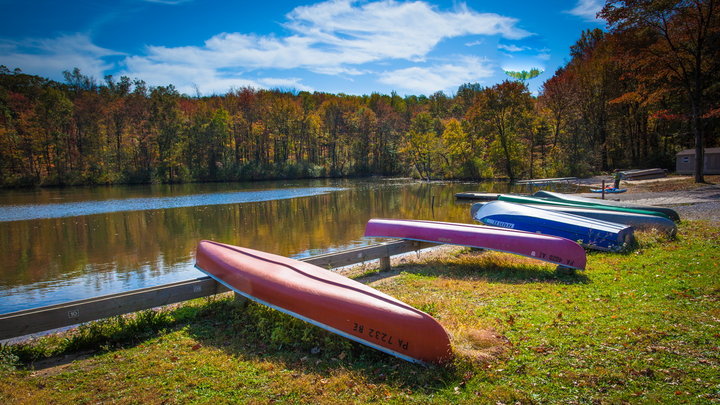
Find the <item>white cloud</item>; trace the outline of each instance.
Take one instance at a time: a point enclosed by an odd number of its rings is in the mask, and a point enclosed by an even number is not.
[[[542,72],[546,71],[542,63],[538,63],[538,60],[520,60],[518,61],[506,61],[502,66],[502,71],[513,71],[518,72],[525,71],[529,71],[533,69],[538,69]],[[537,57],[537,59],[542,59],[541,57]]]
[[[354,68],[345,67],[337,66],[330,66],[326,67],[316,67],[312,69],[316,73],[328,75],[339,75],[356,76],[366,74],[370,72],[366,70],[361,70]]]
[[[152,62],[145,58],[136,56],[127,58],[125,62],[129,71],[120,74],[132,77],[137,77],[154,86],[174,85],[179,92],[194,95],[198,90],[202,95],[223,94],[233,88],[249,87],[260,88],[266,87],[255,81],[246,79],[237,74],[219,74],[214,68],[174,63],[162,63]],[[130,74],[129,72],[142,72],[135,75]]]
[[[246,69],[276,68],[281,69],[305,68],[317,73],[345,74],[356,75],[363,71],[346,66],[392,59],[420,61],[443,39],[467,35],[497,35],[510,39],[524,38],[532,34],[516,27],[517,20],[490,13],[478,13],[463,7],[453,12],[442,12],[422,1],[400,3],[392,0],[364,3],[348,0],[335,0],[296,8],[287,15],[288,21],[284,26],[294,33],[286,37],[248,35],[239,33],[221,33],[207,40],[203,46],[174,47],[152,46],[147,48],[146,64],[176,64],[215,69],[240,66]],[[134,75],[142,75],[143,71],[128,71]]]
[[[412,60],[418,58],[423,58],[443,39],[469,35],[498,35],[508,39],[520,39],[532,34],[516,27],[517,20],[491,13],[477,13],[463,6],[454,11],[442,12],[423,1],[407,2],[402,3],[392,0],[359,4],[351,0],[335,0],[297,8],[287,15],[290,20],[285,26],[316,44],[321,44],[329,50],[337,50],[340,62],[359,63],[388,58]]]
[[[510,45],[498,44],[498,49],[504,50],[508,52],[519,52],[531,49],[531,48],[525,46],[521,47],[514,45]]]
[[[307,91],[311,92],[315,90],[314,89],[301,83],[301,78],[265,78],[258,80],[266,87],[272,88],[289,89],[294,89],[302,91]]]
[[[96,46],[87,35],[79,34],[65,35],[56,38],[42,39],[30,39],[18,41],[3,41],[0,45],[1,52],[0,63],[11,69],[18,67],[25,73],[33,74],[56,79],[62,79],[61,72],[76,67],[80,69],[83,74],[101,79],[107,70],[112,68],[112,64],[105,61],[106,57],[123,55],[118,52]]]
[[[523,61],[533,60],[540,61],[549,61],[551,57],[550,49],[546,47],[542,48],[535,48],[527,46],[518,46],[513,44],[507,45],[498,43],[497,48],[502,51],[509,52],[507,53],[503,53],[505,59],[509,60],[513,60],[517,58],[521,59]],[[515,62],[516,65],[521,62]],[[534,53],[534,56],[530,55]]]
[[[145,55],[128,58],[124,75],[146,78],[152,85],[156,79],[170,79],[169,72],[178,72],[172,78],[174,83],[186,83],[191,80],[202,89],[201,82],[222,83],[219,76],[227,77],[217,72],[229,69],[237,70],[278,69],[306,69],[315,73],[333,75],[360,75],[368,72],[358,66],[368,63],[399,59],[420,62],[444,39],[468,35],[497,35],[507,39],[520,39],[533,34],[516,27],[516,19],[488,13],[478,13],[463,7],[447,12],[440,11],[427,3],[420,1],[402,3],[392,0],[373,2],[360,2],[349,0],[334,0],[296,8],[287,14],[288,22],[284,25],[292,34],[284,37],[251,35],[239,33],[221,33],[207,40],[203,46],[170,47],[149,46]],[[301,89],[307,88],[297,81],[292,86]]]
[[[602,21],[603,20],[596,17],[597,13],[603,8],[604,0],[578,0],[578,1],[575,7],[567,12],[568,13],[582,18],[587,21],[594,22]]]
[[[267,78],[263,79],[256,75],[252,81],[244,77],[249,71],[265,69],[281,70],[297,77],[293,69],[301,69],[320,74],[353,76],[369,74],[369,63],[381,64],[401,60],[421,63],[444,40],[466,36],[498,36],[512,41],[534,35],[518,27],[516,19],[492,13],[478,13],[461,4],[451,11],[443,11],[425,1],[407,1],[383,0],[377,1],[329,0],[320,3],[297,7],[287,14],[284,26],[290,34],[284,36],[237,33],[220,33],[206,40],[202,46],[169,47],[160,45],[148,46],[141,55],[126,56],[120,63],[121,71],[117,72],[106,57],[120,54],[93,45],[91,39],[81,34],[37,41],[32,45],[12,45],[12,52],[2,52],[0,63],[50,77],[57,77],[60,71],[79,67],[84,74],[101,77],[112,68],[115,74],[141,78],[151,85],[173,84],[181,91],[193,94],[197,87],[203,94],[227,91],[230,87],[251,86],[258,87],[273,86],[273,80],[284,80],[295,88],[306,89],[299,79]],[[416,77],[426,76],[433,86],[447,82],[441,89],[463,81],[458,77],[474,77],[485,72],[484,65],[476,59],[465,59],[462,64],[422,67],[406,71]],[[398,83],[397,72],[385,72],[383,80]],[[169,4],[178,4],[184,0],[145,0]],[[465,70],[471,65],[478,69],[474,76]],[[429,87],[415,84],[409,87],[417,89]],[[449,76],[437,78],[436,74]]]
[[[424,94],[429,94],[439,91],[453,91],[462,83],[478,82],[493,75],[493,72],[488,62],[476,57],[461,57],[455,64],[444,64],[427,67],[413,67],[380,73],[379,81],[385,84]]]

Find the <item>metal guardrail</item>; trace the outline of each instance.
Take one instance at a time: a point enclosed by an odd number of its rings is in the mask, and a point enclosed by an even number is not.
[[[228,291],[226,287],[207,276],[201,278],[92,298],[9,313],[0,314],[0,340],[12,338],[69,326],[189,300],[208,296]],[[382,272],[390,269],[390,257],[396,255],[431,247],[437,245],[432,243],[405,240],[401,240],[300,259],[302,261],[326,268],[335,268],[379,259]]]

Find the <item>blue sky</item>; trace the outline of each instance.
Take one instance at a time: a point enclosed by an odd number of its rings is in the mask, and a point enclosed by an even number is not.
[[[181,92],[193,95],[223,94],[232,89],[243,87],[291,89],[351,94],[390,93],[428,95],[440,90],[451,96],[463,82],[490,86],[505,79],[504,70],[527,70],[535,66],[545,72],[529,84],[534,91],[568,60],[570,47],[584,29],[603,28],[605,23],[594,16],[601,6],[601,0],[428,1],[362,1],[340,0],[321,1],[161,0],[77,0],[65,2],[54,0],[0,0],[0,64],[9,68],[62,81],[62,72],[77,67],[85,74],[100,80],[107,74],[141,79],[153,86],[173,84]]]

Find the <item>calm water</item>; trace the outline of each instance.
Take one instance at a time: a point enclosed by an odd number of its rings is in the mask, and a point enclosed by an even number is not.
[[[454,194],[463,191],[508,192],[507,184],[425,183],[401,179],[373,179],[369,180],[317,180],[247,183],[199,184],[172,186],[125,186],[90,188],[71,188],[0,192],[0,247],[3,253],[3,263],[0,267],[0,313],[9,312],[204,276],[193,267],[195,246],[200,239],[209,239],[297,258],[374,243],[362,236],[367,219],[382,217],[470,222],[469,204],[455,201]]]

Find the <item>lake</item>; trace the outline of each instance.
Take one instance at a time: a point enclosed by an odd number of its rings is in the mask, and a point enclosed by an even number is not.
[[[201,277],[205,275],[194,268],[194,251],[199,240],[208,239],[298,258],[376,243],[377,240],[363,238],[365,224],[371,218],[426,219],[470,223],[469,202],[455,201],[454,194],[463,191],[507,192],[509,185],[502,183],[420,182],[407,179],[372,178],[356,180],[338,179],[237,183],[56,188],[25,190],[7,190],[0,192],[0,243],[4,259],[0,271],[0,314],[9,312]]]

